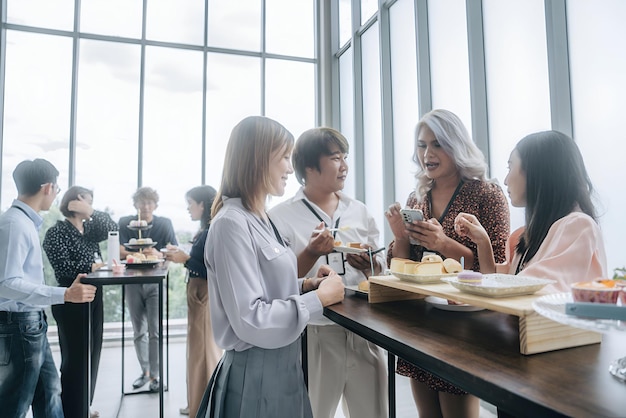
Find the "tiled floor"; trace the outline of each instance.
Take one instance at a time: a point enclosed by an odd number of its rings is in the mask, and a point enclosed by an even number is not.
[[[122,380],[121,365],[121,347],[118,341],[106,343],[103,350],[96,392],[93,404],[93,409],[99,411],[102,418],[115,418],[121,395],[121,384]],[[186,406],[185,361],[185,336],[175,336],[170,338],[169,351],[169,381],[168,390],[164,396],[164,417],[169,418],[183,417],[179,414],[179,408]],[[159,416],[158,405],[159,405],[158,394],[148,393],[124,396],[118,418],[151,418]],[[397,399],[397,418],[418,417],[410,391],[408,379],[396,375]],[[140,372],[131,341],[127,340],[124,355],[125,360],[124,387],[127,392],[132,392],[131,384]],[[495,418],[495,409],[489,405],[482,405],[480,418]],[[57,346],[53,344],[53,353],[56,362],[60,365],[60,354]],[[345,418],[340,407],[335,418]]]

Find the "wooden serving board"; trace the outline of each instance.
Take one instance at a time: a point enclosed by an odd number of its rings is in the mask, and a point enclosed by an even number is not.
[[[540,292],[530,295],[496,298],[481,296],[462,292],[446,282],[431,284],[419,284],[401,280],[393,276],[377,276],[369,278],[370,286],[368,298],[370,303],[376,303],[412,299],[418,299],[428,296],[434,296],[449,299],[494,311],[517,316],[519,320],[520,354],[532,354],[597,343],[601,342],[602,334],[564,325],[551,320],[536,313],[532,307],[532,302],[545,293]]]

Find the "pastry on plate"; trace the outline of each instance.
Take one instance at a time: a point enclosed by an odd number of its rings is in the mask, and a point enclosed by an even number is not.
[[[365,281],[361,281],[358,285],[358,288],[360,291],[369,292],[369,287],[370,284],[368,280],[363,280]]]
[[[443,264],[444,268],[447,273],[457,273],[462,272],[463,268],[461,264],[456,260],[452,258],[446,258],[443,262]]]

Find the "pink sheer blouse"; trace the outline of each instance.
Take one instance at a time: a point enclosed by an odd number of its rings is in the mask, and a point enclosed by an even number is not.
[[[589,216],[581,212],[573,212],[553,224],[539,249],[532,259],[524,265],[518,275],[557,280],[555,284],[546,286],[545,290],[549,292],[566,292],[570,290],[570,285],[575,282],[593,280],[597,278],[607,278],[607,266],[606,255],[601,231],[597,223]],[[509,265],[498,266],[499,271],[515,274],[521,255],[515,253]]]

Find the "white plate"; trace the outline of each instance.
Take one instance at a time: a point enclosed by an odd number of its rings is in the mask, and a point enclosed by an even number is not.
[[[626,321],[607,319],[596,319],[584,318],[566,314],[565,309],[566,303],[574,302],[570,292],[558,293],[541,296],[531,304],[537,313],[550,319],[563,324],[593,331],[605,332],[613,329],[621,331],[626,331]]]
[[[447,273],[426,275],[412,274],[396,272],[391,272],[391,274],[399,278],[399,279],[414,282],[420,284],[438,283],[443,279],[441,278],[456,276],[456,273]]]
[[[152,241],[154,242],[148,243],[139,244],[137,243],[123,243],[122,245],[132,250],[136,250],[153,247],[159,242]]]
[[[336,246],[335,245],[334,250],[338,252],[347,253],[357,254],[366,252],[369,250],[362,248],[357,248],[341,246]]]
[[[367,297],[369,292],[361,290],[358,287],[358,285],[346,285],[345,288],[354,292],[354,293],[358,295]]]
[[[127,225],[127,228],[134,231],[145,231],[150,229],[154,226],[151,224],[144,226],[135,226]]]
[[[484,310],[484,308],[466,304],[457,305],[449,304],[447,299],[431,296],[425,298],[426,302],[430,304],[434,307],[442,310],[451,311],[468,312]]]
[[[464,283],[459,281],[458,277],[441,278],[441,280],[449,283],[456,288],[464,292],[489,297],[506,297],[533,294],[545,286],[556,282],[554,280],[495,273],[493,274],[487,274],[483,275],[483,280],[479,283]]]

